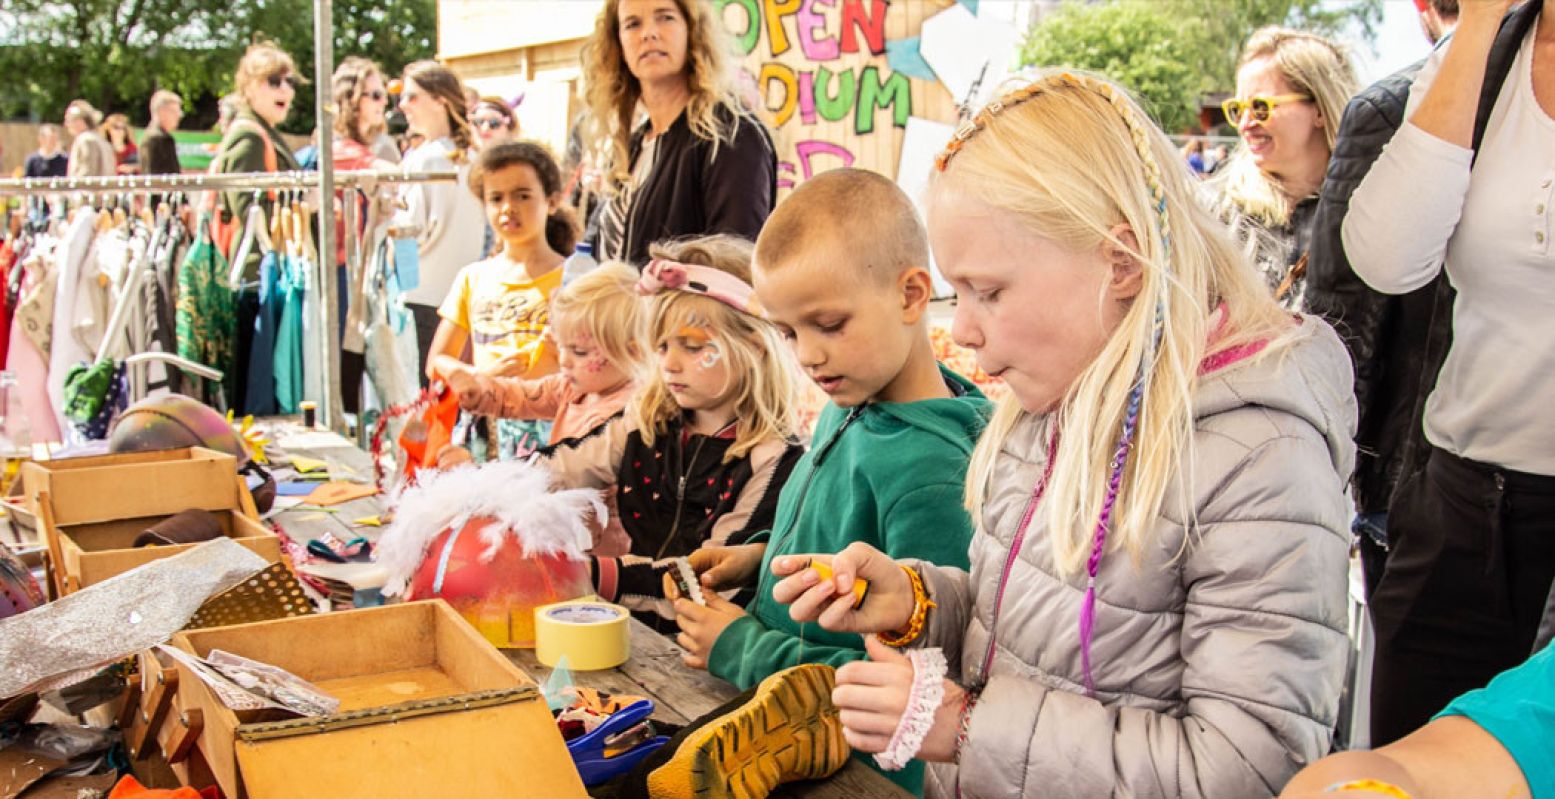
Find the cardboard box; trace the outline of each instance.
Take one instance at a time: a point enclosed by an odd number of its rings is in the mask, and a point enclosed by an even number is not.
[[[155,560],[177,554],[194,545],[132,548],[133,541],[144,529],[180,511],[197,508],[213,512],[226,535],[272,563],[280,559],[280,540],[258,520],[258,514],[242,476],[237,475],[234,457],[199,447],[155,452],[131,453],[26,463],[22,470],[23,489],[38,518],[38,523],[49,550],[55,590],[61,596]]]
[[[511,796],[584,797],[585,790],[545,702],[532,680],[503,656],[441,600],[434,600],[178,633],[173,645],[203,657],[216,648],[286,669],[341,700],[340,712],[327,717],[268,722],[228,710],[196,675],[179,663],[178,703],[185,715],[197,711],[204,724],[197,746],[224,793],[232,799],[267,799],[305,795],[344,797]]]

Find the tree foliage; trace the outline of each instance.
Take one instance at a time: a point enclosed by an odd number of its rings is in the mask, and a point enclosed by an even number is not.
[[[159,87],[176,91],[189,101],[231,91],[234,68],[245,47],[255,38],[270,39],[293,56],[302,75],[316,82],[313,61],[313,0],[6,0],[0,14],[0,73],[9,77],[0,84],[0,117],[26,115],[55,121],[73,98],[85,98],[104,111],[123,111],[139,122],[147,119],[146,102]],[[333,4],[335,60],[354,54],[372,58],[393,75],[411,61],[431,56],[435,49],[436,0],[336,0]],[[286,128],[302,133],[312,128],[313,83],[301,88]]]
[[[1382,13],[1379,0],[1102,0],[1088,3],[1067,2],[1033,26],[1022,49],[1023,66],[1070,66],[1099,72],[1121,82],[1136,94],[1165,129],[1174,133],[1193,126],[1200,94],[1233,90],[1236,60],[1245,41],[1256,29],[1277,23],[1333,36],[1353,24],[1369,38]]]

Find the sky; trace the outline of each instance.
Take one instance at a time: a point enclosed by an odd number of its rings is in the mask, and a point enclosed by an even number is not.
[[[1357,33],[1351,37],[1350,44],[1361,85],[1368,85],[1424,57],[1429,51],[1429,45],[1420,27],[1418,14],[1411,0],[1383,0],[1384,18],[1378,28],[1375,42],[1368,45]]]

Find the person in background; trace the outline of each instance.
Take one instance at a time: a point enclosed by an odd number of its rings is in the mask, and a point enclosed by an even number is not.
[[[218,100],[218,117],[215,129],[224,136],[239,110],[240,100],[236,93],[225,95]]]
[[[71,145],[67,173],[70,177],[111,176],[116,173],[116,155],[113,149],[97,130],[102,118],[101,113],[85,100],[75,100],[68,105],[64,117],[64,127],[73,138]]]
[[[99,131],[114,151],[116,166],[115,170],[117,174],[135,174],[139,172],[139,150],[131,133],[127,116],[120,112],[107,116]]]
[[[236,113],[228,125],[212,168],[213,173],[248,173],[298,170],[298,161],[276,128],[288,117],[300,80],[292,57],[271,43],[256,43],[248,47],[235,72]],[[246,287],[237,294],[237,343],[233,373],[228,382],[230,403],[241,410],[252,401],[248,398],[249,357],[260,301],[257,289],[261,254],[256,247],[243,266],[242,280]],[[269,212],[272,202],[265,193],[248,190],[222,191],[219,211],[227,222],[242,226],[256,195]],[[273,385],[252,386],[254,392],[271,392]]]
[[[481,149],[513,140],[519,135],[519,125],[515,113],[504,100],[494,97],[481,97],[473,107],[470,120],[478,143],[477,147]]]
[[[1402,122],[1413,79],[1425,63],[1425,58],[1363,89],[1346,107],[1313,222],[1307,296],[1309,311],[1324,318],[1341,334],[1355,366],[1355,389],[1359,411],[1357,468],[1352,482],[1357,512],[1354,528],[1361,557],[1367,597],[1381,578],[1387,552],[1387,509],[1402,474],[1410,470],[1409,461],[1428,448],[1418,421],[1428,392],[1420,390],[1427,352],[1443,348],[1451,327],[1446,315],[1432,313],[1442,276],[1408,295],[1390,296],[1367,287],[1353,269],[1343,247],[1341,230],[1352,193]],[[1424,33],[1433,46],[1456,26],[1459,9],[1457,0],[1418,0]]]
[[[1422,31],[1433,47],[1455,29],[1459,15],[1459,0],[1413,0],[1419,14]]]
[[[44,124],[39,127],[37,135],[38,150],[28,156],[24,162],[23,176],[29,178],[54,177],[63,177],[67,175],[68,157],[60,147],[60,129],[52,124]]]
[[[332,78],[332,94],[340,110],[334,119],[332,152],[335,168],[342,171],[392,168],[398,162],[398,152],[394,151],[394,161],[381,158],[376,146],[379,134],[384,130],[388,96],[384,75],[375,62],[351,55],[340,62]],[[337,218],[336,259],[339,291],[340,319],[344,325],[351,304],[365,302],[360,293],[363,287],[349,279],[343,214]],[[354,414],[360,410],[361,388],[365,365],[363,353],[342,349],[340,367],[342,396],[345,412]],[[367,203],[357,209],[358,236],[364,235],[368,214]],[[338,197],[360,197],[355,193],[339,193]]]
[[[402,166],[409,172],[457,172],[457,182],[404,183],[399,195],[400,209],[391,221],[390,236],[416,240],[418,279],[411,281],[404,264],[396,264],[408,308],[414,316],[421,360],[416,369],[425,382],[428,355],[440,323],[438,308],[449,293],[461,268],[482,259],[482,233],[485,222],[480,201],[466,188],[471,167],[474,141],[468,120],[464,86],[453,72],[434,61],[419,61],[408,66],[403,74],[404,88],[399,102],[412,134],[421,136],[421,143],[406,153]]]
[[[177,152],[177,145],[171,133],[177,130],[183,116],[182,101],[178,94],[165,90],[160,90],[153,94],[149,104],[151,122],[144,131],[141,144],[140,170],[142,174],[178,174],[182,171]]]
[[[712,233],[731,233],[753,241],[776,202],[776,153],[768,128],[747,109],[738,86],[727,33],[709,0],[607,0],[583,55],[593,137],[606,142],[601,166],[609,186],[610,201],[602,208],[594,250],[598,260],[619,259],[640,268],[647,262],[650,243]],[[638,124],[638,104],[647,110],[646,120]]]
[[[1223,104],[1227,120],[1236,127],[1243,143],[1213,184],[1219,214],[1231,224],[1264,277],[1272,294],[1288,309],[1304,310],[1305,277],[1312,219],[1345,105],[1359,87],[1349,59],[1335,43],[1315,34],[1271,26],[1255,32],[1244,47],[1237,72],[1237,95]]]
[[[1202,176],[1208,172],[1205,160],[1205,147],[1203,139],[1189,139],[1183,150],[1186,163],[1195,175]]]
[[[462,89],[462,94],[465,101],[465,106],[467,114],[472,113],[475,107],[480,102],[480,95],[478,90],[471,86],[465,85]]]
[[[1354,271],[1374,290],[1405,295],[1444,275],[1457,294],[1450,301],[1450,343],[1425,366],[1421,385],[1430,388],[1423,415],[1423,432],[1430,446],[1422,467],[1404,475],[1391,501],[1387,520],[1390,553],[1370,605],[1377,634],[1372,689],[1372,743],[1389,744],[1418,727],[1446,702],[1527,658],[1555,575],[1555,428],[1548,420],[1555,398],[1555,289],[1551,187],[1555,182],[1555,77],[1555,0],[1460,2],[1460,20],[1450,40],[1431,55],[1411,86],[1405,121],[1355,190],[1342,226],[1342,242]]]

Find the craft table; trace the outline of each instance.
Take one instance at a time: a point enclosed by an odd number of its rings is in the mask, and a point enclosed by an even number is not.
[[[739,693],[731,684],[681,663],[684,649],[635,619],[631,621],[631,658],[617,669],[573,672],[575,683],[611,693],[643,696],[655,702],[654,718],[680,726],[718,707]],[[376,541],[380,528],[353,526],[351,520],[383,513],[381,496],[342,503],[333,514],[307,505],[279,512],[271,519],[301,545],[328,532],[343,540],[360,536]],[[291,433],[271,419],[267,425],[273,430],[271,457],[280,466],[292,455],[301,455],[347,469],[365,481],[373,480],[370,457],[345,437],[325,431],[302,431],[293,424]],[[885,799],[910,795],[859,761],[850,760],[844,769],[826,780],[788,784],[771,795],[775,797],[802,797],[806,799]],[[532,649],[504,650],[504,654],[542,685],[552,670],[538,662]]]

